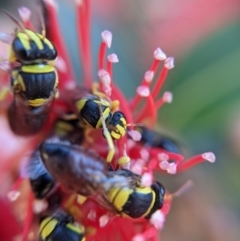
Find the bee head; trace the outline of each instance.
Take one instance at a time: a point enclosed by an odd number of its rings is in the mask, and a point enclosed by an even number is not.
[[[127,124],[125,115],[121,112],[119,111],[115,111],[117,112],[114,112],[111,118],[107,124],[107,127],[109,131],[112,138],[115,139],[120,139],[126,134]]]

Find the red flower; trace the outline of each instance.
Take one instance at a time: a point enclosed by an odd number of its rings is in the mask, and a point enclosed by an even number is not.
[[[120,110],[125,114],[130,129],[128,133],[129,138],[125,137],[115,143],[117,151],[113,161],[113,167],[119,168],[118,158],[125,155],[130,158],[130,162],[120,165],[141,176],[142,186],[150,186],[154,181],[153,171],[163,172],[173,174],[186,170],[201,162],[206,161],[214,162],[215,158],[212,153],[204,153],[185,161],[181,153],[175,151],[175,143],[170,148],[164,145],[165,141],[171,140],[151,131],[152,127],[156,124],[157,112],[165,103],[172,103],[172,92],[164,92],[161,98],[157,98],[169,71],[174,65],[173,57],[168,57],[159,47],[153,52],[153,62],[145,74],[135,96],[132,100],[128,100],[113,82],[113,64],[119,61],[115,54],[106,55],[107,48],[111,48],[112,34],[108,31],[102,31],[102,41],[99,48],[98,65],[99,89],[112,100],[119,100]],[[120,217],[116,216],[112,217],[106,209],[89,199],[79,201],[79,195],[68,193],[65,188],[60,186],[59,193],[64,199],[61,204],[74,218],[86,228],[87,240],[132,240],[136,241],[151,240],[157,240],[159,231],[163,226],[166,216],[170,210],[172,197],[181,194],[182,188],[174,194],[166,192],[163,207],[155,212],[148,221],[142,218],[138,219]],[[44,209],[46,201],[38,202],[34,199],[24,173],[22,158],[26,151],[30,151],[45,138],[42,133],[31,139],[24,139],[24,143],[12,152],[9,148],[2,152],[1,173],[7,172],[9,180],[16,179],[16,175],[20,173],[20,179],[12,186],[11,191],[7,195],[11,202],[7,203],[6,196],[1,199],[1,222],[0,234],[7,240],[13,240],[23,231],[23,239],[34,237],[35,227],[30,228],[33,221],[32,208]],[[62,96],[74,89],[77,85],[69,59],[68,52],[63,42],[57,17],[56,4],[51,0],[44,0],[44,5],[46,16],[47,38],[54,43],[58,52],[58,58],[56,62],[59,78],[60,99],[56,99],[54,104],[53,119],[57,116],[58,110],[65,110],[69,107],[64,101],[70,96]],[[93,87],[93,80],[90,38],[90,0],[85,0],[76,2],[77,30],[80,45],[83,73],[83,86],[89,88]],[[94,133],[94,151],[105,157],[108,150],[105,139]],[[33,28],[29,18],[28,8],[21,8],[20,14],[26,28]],[[1,139],[14,145],[15,139],[9,132],[4,138],[2,133]],[[145,132],[161,139],[162,143],[146,138]],[[5,111],[6,106],[3,101],[1,118],[6,121]],[[11,223],[11,230],[2,229],[5,223]],[[140,131],[134,128],[134,124],[144,124],[144,128],[139,126]],[[52,122],[48,122],[45,132],[52,128]],[[155,76],[159,66],[163,63],[159,76]],[[1,129],[5,134],[7,127],[1,124]],[[6,82],[6,78],[1,78],[2,87]],[[95,234],[89,235],[94,227]]]

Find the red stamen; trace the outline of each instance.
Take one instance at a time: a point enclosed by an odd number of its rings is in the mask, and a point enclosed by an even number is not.
[[[189,159],[184,162],[183,162],[179,165],[177,167],[178,172],[181,171],[185,171],[203,162],[208,161],[212,163],[215,162],[215,155],[213,153],[209,152],[210,153],[204,153],[193,157]]]
[[[162,212],[164,216],[166,216],[170,210],[172,202],[172,195],[168,192],[166,192],[164,199],[164,203],[162,208],[161,209]]]
[[[159,110],[163,105],[163,104],[167,103],[171,103],[172,101],[172,93],[167,91],[166,91],[160,99],[156,101],[155,106],[156,110]]]
[[[174,66],[174,62],[173,64],[174,59],[171,57],[169,57],[165,60],[163,69],[162,69],[158,79],[157,80],[153,88],[152,94],[154,99],[156,99],[158,95],[159,91],[160,92],[166,78],[168,73],[169,69],[172,69]]]
[[[183,161],[184,157],[183,155],[176,153],[167,151],[161,148],[150,148],[149,152],[153,155],[156,154],[154,155],[158,154],[162,154],[163,153],[167,155],[170,160],[175,160],[177,164]]]
[[[152,226],[153,227],[150,227],[145,231],[142,233],[143,236],[146,240],[153,237],[157,234],[157,232],[156,228]]]
[[[155,168],[156,170],[157,165],[158,167],[159,160],[156,158],[154,158],[150,160],[147,165],[147,171],[152,172]]]
[[[20,186],[24,179],[25,178],[19,177],[15,183],[13,184],[12,189],[13,191],[18,190]]]
[[[47,11],[47,15],[48,22],[46,22],[47,31],[47,35],[49,39],[53,42],[58,51],[58,55],[64,60],[67,67],[67,72],[63,71],[64,70],[59,69],[58,73],[59,77],[60,80],[59,85],[60,88],[64,88],[66,86],[70,83],[74,83],[73,80],[75,79],[74,76],[70,59],[61,34],[59,23],[57,16],[57,14],[56,3],[52,0],[43,0],[45,4]]]
[[[136,121],[136,123],[141,123],[144,119],[148,118],[150,121],[149,125],[151,126],[155,124],[157,112],[156,114],[155,105],[153,98],[151,94],[148,94],[150,95],[146,98],[147,102],[147,103],[143,109],[139,114],[139,116],[135,119]]]
[[[104,69],[104,61],[105,59],[107,46],[106,45],[104,42],[101,42],[99,49],[98,60],[98,69],[101,70],[99,69]]]
[[[164,82],[166,78],[168,73],[168,69],[164,68],[163,68],[158,79],[157,80],[153,88],[152,94],[155,100],[155,98],[157,98],[158,93],[159,93]]]
[[[154,52],[153,57],[154,55],[154,60],[150,68],[150,70],[145,73],[144,78],[140,86],[149,86],[153,78],[158,66],[159,66],[160,61],[166,59],[166,55],[164,54],[160,48],[157,48]],[[131,101],[130,106],[131,109],[135,109],[140,102],[142,98],[141,97],[137,91],[137,95],[135,95],[134,99]],[[152,74],[152,78],[149,79],[149,72],[153,73]]]
[[[110,55],[108,56],[107,67],[107,71],[110,75],[112,79],[113,69],[113,63],[115,63],[118,62],[116,58],[116,61],[117,62],[115,62],[113,58],[115,57],[111,58],[112,55]],[[113,55],[116,57],[117,59],[117,56]]]
[[[30,192],[29,194],[27,208],[27,213],[24,223],[24,227],[22,237],[22,241],[27,241],[29,232],[30,230],[33,218],[33,215],[32,206],[34,198],[32,193]]]
[[[92,84],[93,77],[92,76],[92,71],[91,54],[91,50],[90,45],[91,47],[90,34],[90,2],[87,0],[84,0],[80,1],[76,1],[77,3],[77,23],[79,24],[78,33],[78,38],[81,44],[81,51],[80,55],[82,56],[83,79],[83,83],[86,87],[90,88]]]

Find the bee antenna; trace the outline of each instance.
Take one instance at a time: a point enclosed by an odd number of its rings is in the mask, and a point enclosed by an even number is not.
[[[46,35],[46,28],[44,20],[42,14],[38,12],[38,16],[40,20],[42,31],[43,41],[45,39]]]
[[[6,10],[5,9],[1,9],[1,11],[7,15],[21,30],[25,31],[25,29],[23,25],[11,14]]]
[[[143,127],[144,125],[140,123],[132,124],[134,123],[129,123],[125,125],[128,126],[136,126]]]
[[[188,191],[194,186],[194,182],[192,180],[188,180],[185,184],[182,185],[184,186],[182,186],[175,192],[171,194],[173,198],[174,197],[179,197]]]

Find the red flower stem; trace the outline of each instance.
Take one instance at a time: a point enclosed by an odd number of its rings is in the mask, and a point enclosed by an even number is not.
[[[106,51],[107,47],[105,43],[103,42],[102,41],[99,48],[98,59],[98,70],[104,69],[104,62],[106,55]]]
[[[12,185],[12,190],[14,190],[14,191],[19,189],[19,188],[21,184],[24,179],[25,178],[19,177],[16,182]]]
[[[146,240],[155,236],[157,232],[156,228],[152,226],[151,228],[150,226],[147,230],[142,233],[142,234]]]
[[[182,162],[184,158],[181,154],[170,152],[167,151],[161,148],[150,148],[149,151],[150,154],[154,156],[162,153],[166,154],[168,156],[169,160],[173,160],[177,163],[175,164],[178,165]]]
[[[168,192],[166,192],[164,199],[164,203],[162,208],[161,210],[164,216],[166,216],[170,210],[172,201],[172,195]]]
[[[48,0],[44,0],[47,11],[48,19],[47,26],[46,24],[47,30],[47,35],[49,39],[53,42],[58,51],[58,56],[62,58],[65,62],[67,71],[63,71],[59,70],[58,72],[59,78],[59,87],[61,88],[72,82],[75,79],[74,76],[71,63],[66,49],[65,46],[61,33],[58,19],[57,14],[56,6],[54,6],[52,2]]]
[[[30,230],[33,218],[33,213],[32,208],[33,200],[34,198],[32,193],[30,192],[29,194],[27,208],[27,213],[24,223],[24,227],[22,237],[22,241],[27,241],[29,232]]]
[[[111,80],[113,79],[113,67],[112,67],[112,62],[109,61],[107,61],[107,71],[109,74],[111,78]],[[112,82],[112,81],[111,81]]]
[[[153,71],[155,73],[159,65],[160,61],[161,60],[155,59],[154,60],[154,61],[151,66],[150,69],[150,71]]]
[[[158,165],[159,161],[157,158],[153,158],[148,162],[147,167],[147,171],[150,172],[148,171],[152,172]]]
[[[32,30],[34,30],[35,29],[33,25],[30,20],[26,20],[28,21],[24,21],[24,24],[25,28]]]
[[[183,162],[178,166],[177,165],[177,169],[178,173],[180,171],[185,171],[201,163],[207,161],[202,157],[201,153],[200,155],[195,156]]]
[[[129,237],[126,232],[128,230],[126,228],[121,225],[118,226],[119,228],[120,233],[123,238],[122,240],[130,240]]]
[[[163,98],[160,98],[160,99],[156,101],[155,106],[156,110],[158,110],[166,103]]]
[[[90,36],[90,10],[89,6],[90,4],[88,0],[83,0],[82,2],[77,4],[77,23],[79,23],[79,28],[77,29],[78,37],[79,40],[81,44],[81,47],[80,56],[82,56],[83,79],[83,85],[89,88],[90,88],[92,84],[93,77],[92,76],[92,71],[91,66],[92,68],[91,57],[91,52],[90,43],[91,45]]]
[[[153,88],[152,95],[154,100],[155,99],[156,99],[158,95],[158,94],[160,91],[166,78],[168,73],[168,69],[166,67],[162,67],[164,68],[162,69],[158,79],[157,80]]]

